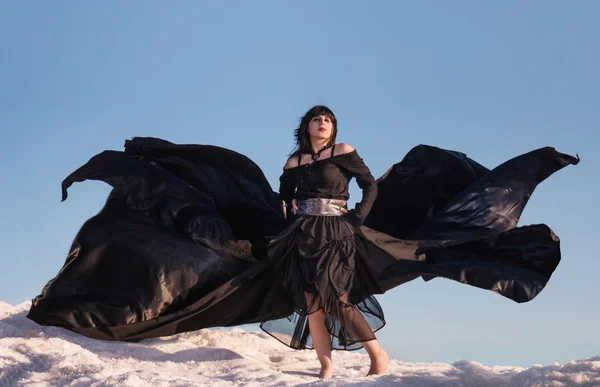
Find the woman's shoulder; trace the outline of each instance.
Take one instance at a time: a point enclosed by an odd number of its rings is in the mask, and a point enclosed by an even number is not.
[[[291,155],[287,160],[284,166],[284,170],[294,168],[298,166],[298,155]]]
[[[345,143],[339,143],[335,145],[334,153],[334,157],[335,156],[351,153],[355,151],[355,148],[350,145],[351,144]]]

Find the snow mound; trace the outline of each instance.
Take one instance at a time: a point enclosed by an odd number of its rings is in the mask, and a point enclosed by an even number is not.
[[[372,385],[385,386],[506,387],[521,386],[600,386],[600,356],[584,360],[572,361],[564,365],[536,366],[526,369],[519,367],[489,367],[473,361],[459,361],[452,364],[440,363],[413,363],[391,360],[388,372],[384,375],[365,377],[369,367],[368,355],[355,352],[333,352],[335,378],[324,381],[316,377],[320,366],[313,351],[297,351],[289,349],[262,332],[253,332],[240,329],[226,330],[201,330],[163,338],[151,339],[136,343],[113,342],[90,339],[59,328],[39,326],[25,317],[30,306],[29,301],[14,307],[0,301],[0,386],[81,386],[229,386],[233,385],[256,386],[274,385],[283,386],[340,386],[344,385],[363,386]]]

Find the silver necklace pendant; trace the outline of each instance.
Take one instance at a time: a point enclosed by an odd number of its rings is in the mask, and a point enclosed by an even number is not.
[[[313,161],[315,161],[319,158],[320,154],[320,153],[316,154],[313,154],[312,157]]]

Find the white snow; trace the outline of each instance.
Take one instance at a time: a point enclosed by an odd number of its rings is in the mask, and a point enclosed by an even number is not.
[[[29,301],[15,307],[0,301],[0,386],[229,386],[233,385],[256,386],[274,385],[283,386],[332,386],[353,385],[401,386],[490,387],[515,386],[600,386],[600,356],[583,360],[572,361],[564,365],[556,364],[548,366],[535,365],[527,369],[519,367],[491,367],[472,361],[458,361],[451,364],[439,363],[414,363],[391,360],[388,372],[384,375],[365,377],[369,367],[369,357],[363,353],[337,351],[333,353],[335,378],[324,381],[316,377],[319,367],[314,351],[295,351],[284,346],[264,333],[241,330],[203,330],[134,343],[101,341],[87,338],[63,329],[39,326],[25,317],[30,305]]]

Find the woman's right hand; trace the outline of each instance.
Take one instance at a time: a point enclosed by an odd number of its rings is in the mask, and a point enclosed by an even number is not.
[[[285,201],[282,201],[281,203],[282,211],[284,218],[288,219],[287,208]],[[293,199],[291,205],[292,203],[292,211],[294,215],[297,213],[298,208],[296,199]]]

